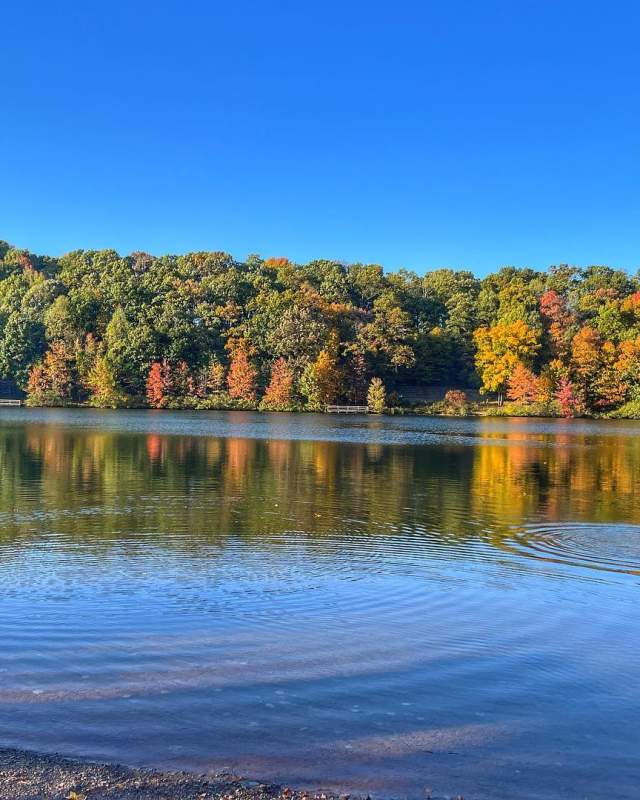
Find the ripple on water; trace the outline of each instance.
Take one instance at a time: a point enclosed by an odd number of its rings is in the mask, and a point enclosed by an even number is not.
[[[618,799],[637,773],[639,624],[636,601],[640,556],[635,481],[640,455],[618,429],[586,424],[439,420],[345,421],[316,417],[132,414],[122,414],[50,415],[0,438],[3,485],[0,501],[0,726],[5,742],[101,758],[202,769],[226,766],[264,778],[424,798],[425,786],[434,786],[434,795],[558,797],[613,792]],[[581,490],[568,479],[579,472]]]
[[[587,523],[573,524],[530,525],[524,526],[514,531],[511,537],[505,540],[505,548],[519,556],[582,569],[633,575],[640,575],[640,526],[624,524],[603,524]]]

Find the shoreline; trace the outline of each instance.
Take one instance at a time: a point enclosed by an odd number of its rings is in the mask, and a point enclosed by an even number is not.
[[[56,753],[48,754],[27,750],[0,747],[0,800],[108,800],[216,800],[348,800],[349,795],[289,788],[285,786],[247,779],[227,773],[199,773],[141,768],[67,757]]]
[[[340,417],[369,416],[373,418],[406,417],[436,418],[443,419],[477,419],[482,418],[505,419],[529,419],[570,421],[574,420],[607,421],[638,421],[638,415],[617,415],[613,413],[589,414],[567,417],[557,414],[536,413],[532,411],[528,413],[524,408],[511,409],[507,406],[502,408],[494,406],[471,408],[464,413],[450,413],[417,407],[391,407],[379,412],[328,412],[320,410],[300,409],[266,409],[255,406],[236,406],[228,405],[216,407],[173,406],[162,408],[155,408],[141,404],[131,404],[124,406],[97,406],[86,403],[50,404],[36,404],[23,401],[11,405],[0,401],[0,407],[30,409],[61,409],[103,411],[141,411],[164,412],[178,411],[185,412],[220,412],[243,411],[268,415],[292,414],[303,416],[311,414]]]

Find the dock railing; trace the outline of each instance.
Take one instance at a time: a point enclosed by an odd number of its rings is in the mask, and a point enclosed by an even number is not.
[[[364,405],[326,405],[326,413],[342,413],[365,414],[369,412],[368,406]]]

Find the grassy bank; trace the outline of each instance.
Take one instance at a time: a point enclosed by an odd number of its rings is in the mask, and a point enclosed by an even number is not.
[[[371,415],[384,416],[466,417],[535,418],[557,419],[568,418],[599,419],[640,419],[640,401],[632,401],[615,410],[601,413],[587,413],[577,414],[573,417],[565,417],[554,404],[526,404],[507,402],[500,405],[495,402],[479,403],[472,403],[461,406],[452,406],[441,400],[433,403],[386,407],[378,412],[369,411]],[[151,410],[201,410],[234,411],[241,410],[265,413],[325,413],[323,409],[312,409],[293,406],[282,408],[264,408],[261,404],[237,400],[227,399],[214,401],[178,401],[169,403],[162,409]],[[105,408],[104,405],[97,406],[91,403],[40,403],[27,401],[24,405],[33,408]],[[113,409],[150,410],[149,405],[141,398],[131,398],[130,402],[107,407]]]

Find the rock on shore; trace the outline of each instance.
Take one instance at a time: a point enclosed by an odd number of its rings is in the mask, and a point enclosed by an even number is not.
[[[47,755],[12,749],[0,748],[0,800],[337,800],[334,796],[292,790],[284,787],[243,780],[226,774],[200,776],[183,772],[164,772],[72,760],[54,755]]]

